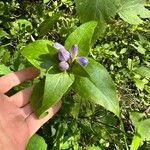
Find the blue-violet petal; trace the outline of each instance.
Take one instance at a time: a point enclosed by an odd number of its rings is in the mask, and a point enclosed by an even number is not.
[[[67,62],[63,61],[59,63],[59,66],[60,70],[65,71],[69,69],[69,64]]]
[[[81,66],[86,66],[88,63],[88,59],[85,57],[78,57],[77,60]]]
[[[70,51],[72,58],[75,58],[77,56],[78,52],[78,46],[76,44],[72,46]]]
[[[53,47],[59,50],[60,49],[64,49],[64,46],[57,42],[55,43],[54,43]]]
[[[70,53],[66,50],[63,48],[64,49],[60,49],[58,53],[58,57],[60,61],[68,61],[70,58]]]

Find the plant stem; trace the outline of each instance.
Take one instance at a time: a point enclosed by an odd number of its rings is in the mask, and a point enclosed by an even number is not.
[[[125,132],[125,130],[122,120],[120,118],[120,124],[121,122],[120,126],[121,124],[121,129],[124,133],[123,135],[126,148],[126,150],[130,150],[129,149],[127,142],[127,138]]]

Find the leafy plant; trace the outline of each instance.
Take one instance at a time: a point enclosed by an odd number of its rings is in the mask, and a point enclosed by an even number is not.
[[[41,150],[47,150],[47,145],[42,137],[37,134],[33,135],[28,144],[26,148],[26,150],[32,150],[36,149]]]
[[[2,64],[0,66],[0,75],[4,75],[10,73],[11,71],[9,68]]]
[[[16,71],[32,65],[41,70],[41,75],[33,82],[27,82],[19,86],[12,89],[8,94],[9,96],[32,84],[34,88],[31,99],[32,106],[37,115],[41,117],[47,114],[47,109],[56,103],[61,99],[63,102],[63,106],[58,114],[38,131],[38,135],[33,136],[31,149],[42,146],[39,141],[43,137],[44,148],[55,150],[62,149],[116,149],[120,150],[125,149],[150,149],[149,138],[145,129],[149,130],[149,126],[150,78],[149,73],[150,61],[150,55],[149,51],[150,45],[149,2],[148,0],[88,0],[52,0],[54,1],[46,0],[28,0],[24,1],[14,0],[1,0],[0,5],[0,75],[6,74],[12,71]],[[69,59],[71,54],[74,58],[73,61]],[[60,46],[64,50],[59,50]]]
[[[83,1],[85,0],[75,0],[77,12],[80,20],[82,24],[83,23],[88,22],[88,21],[93,20],[97,21],[98,23],[95,33],[95,39],[96,39],[103,34],[106,28],[106,24],[110,18],[115,16],[120,2],[120,0],[116,0],[112,1],[108,0],[102,1],[104,0],[97,0],[93,1],[89,0]]]
[[[118,11],[119,16],[125,21],[126,21],[131,24],[140,24],[144,21],[140,18],[150,18],[150,11],[143,6],[145,6],[145,2],[142,0],[121,0],[121,4],[119,5],[121,5]]]
[[[80,20],[83,23],[88,22],[86,21],[94,20],[98,22],[98,24],[95,33],[95,40],[100,36],[102,36],[106,28],[107,24],[107,23],[111,18],[116,16],[116,14],[120,14],[118,15],[125,21],[131,24],[140,24],[144,22],[139,18],[150,18],[150,11],[146,8],[144,7],[146,3],[142,0],[112,0],[114,1],[108,0],[104,0],[106,1],[101,0],[97,0],[93,1],[87,0],[86,1],[82,0],[75,0],[77,12]]]
[[[147,141],[149,141],[150,139],[150,119],[143,119],[143,116],[145,115],[136,112],[132,112],[131,114],[131,118],[135,127],[136,130],[133,138],[131,146],[131,150],[136,150],[138,149],[141,144],[142,146],[142,142]]]
[[[70,87],[82,96],[96,103],[101,105],[107,109],[111,111],[119,117],[120,113],[119,110],[119,106],[114,85],[109,75],[104,67],[97,63],[93,60],[89,59],[88,65],[84,67],[83,60],[79,60],[80,66],[77,62],[73,61],[75,58],[72,57],[73,60],[70,64],[70,70],[61,72],[58,68],[58,59],[56,56],[59,52],[51,46],[53,44],[48,41],[37,41],[30,44],[24,48],[21,52],[23,56],[27,58],[30,63],[31,63],[36,67],[41,70],[45,69],[46,71],[45,75],[45,79],[39,82],[39,84],[35,86],[31,99],[31,103],[34,110],[39,117],[50,107],[57,103],[67,91]],[[66,49],[69,49],[73,44],[77,44],[79,48],[78,53],[79,56],[88,56],[90,47],[90,42],[92,37],[92,33],[93,33],[96,26],[96,22],[89,22],[82,25],[73,32],[67,39],[65,43]],[[59,58],[61,60],[67,58],[67,54],[64,50]],[[57,43],[56,47],[61,50],[65,48]],[[36,94],[40,87],[45,90],[39,94]],[[69,68],[63,69],[66,70]],[[37,103],[37,99],[39,100]],[[85,71],[85,77],[84,73]]]

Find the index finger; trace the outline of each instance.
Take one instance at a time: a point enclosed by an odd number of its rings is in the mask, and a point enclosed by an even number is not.
[[[27,80],[30,80],[38,76],[39,75],[39,71],[36,69],[32,67],[28,67],[30,68],[25,69],[15,72],[9,74],[4,76],[0,77],[0,91],[1,93],[5,93],[15,86]]]

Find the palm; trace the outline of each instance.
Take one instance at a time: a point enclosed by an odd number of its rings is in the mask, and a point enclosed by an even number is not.
[[[15,145],[19,145],[18,149],[23,149],[27,142],[29,137],[30,137],[29,130],[26,120],[26,116],[27,116],[24,111],[24,108],[20,108],[10,102],[9,103],[9,99],[5,97],[5,99],[0,99],[0,118],[1,124],[5,132],[6,133],[7,133],[10,139]]]
[[[28,68],[28,69],[20,71],[16,73],[12,73],[6,76],[1,77],[0,80],[0,92],[1,90],[0,97],[0,123],[1,127],[5,134],[10,140],[12,144],[16,145],[16,149],[17,149],[21,150],[25,148],[25,146],[28,141],[28,140],[37,130],[57,112],[60,107],[60,105],[54,106],[55,107],[49,109],[49,113],[46,117],[42,119],[38,119],[33,112],[30,105],[29,99],[31,95],[32,89],[31,87],[23,90],[10,97],[7,96],[2,93],[6,92],[14,86],[26,80],[32,79],[38,75],[37,71],[36,71],[32,68]]]

